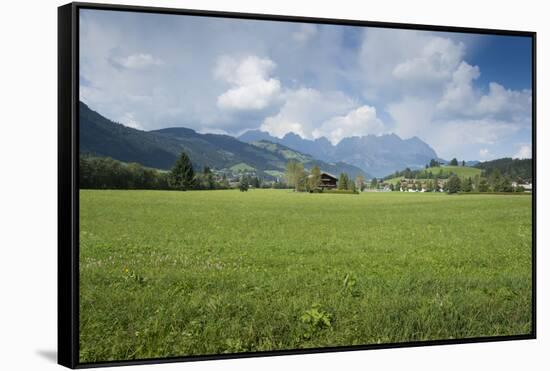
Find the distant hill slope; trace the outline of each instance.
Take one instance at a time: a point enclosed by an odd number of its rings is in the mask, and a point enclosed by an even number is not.
[[[522,159],[503,158],[495,160],[478,163],[475,167],[482,170],[485,175],[489,175],[493,170],[498,169],[502,175],[509,177],[515,180],[518,178],[521,178],[525,180],[531,180],[533,176],[532,167],[532,159]]]
[[[87,153],[100,156],[110,157],[125,162],[137,162],[145,166],[162,169],[168,169],[175,163],[176,154],[180,152],[181,146],[175,141],[156,136],[146,132],[127,127],[109,120],[92,110],[85,104],[80,101],[80,124],[79,128],[80,142],[80,153]]]
[[[218,169],[229,168],[237,164],[245,164],[249,167],[261,171],[271,169],[276,169],[285,167],[284,158],[247,143],[242,142],[230,136],[214,134],[200,134],[191,129],[185,128],[168,128],[149,132],[152,134],[172,141],[176,141],[192,160],[200,166],[207,166]]]
[[[431,167],[421,170],[411,171],[412,175],[411,173],[408,177],[404,174],[397,176],[388,176],[384,179],[389,183],[397,183],[400,179],[408,178],[429,179],[429,173],[432,173],[432,177],[447,177],[451,174],[456,174],[458,177],[463,178],[475,177],[477,175],[481,176],[481,170],[477,168],[465,166],[456,166],[444,165],[437,167]]]
[[[217,169],[249,170],[253,169],[263,175],[269,176],[284,171],[288,158],[284,153],[243,142],[231,136],[214,134],[201,134],[187,128],[168,128],[149,132],[130,128],[110,120],[92,110],[85,104],[80,102],[80,153],[111,157],[122,162],[136,162],[148,167],[160,169],[170,169],[182,151],[186,152],[197,169],[207,166]],[[340,164],[332,165],[326,164],[327,171],[333,171],[337,173],[349,170],[351,176],[362,171],[348,164]],[[293,150],[295,156],[304,161],[306,168],[317,160],[310,156]]]
[[[310,169],[316,165],[323,171],[330,173],[336,176],[343,172],[354,178],[359,175],[361,175],[366,178],[371,178],[371,176],[358,167],[341,162],[335,163],[328,163],[314,158],[313,156],[296,151],[281,144],[269,142],[270,141],[260,140],[261,141],[251,142],[251,144],[277,154],[283,156],[288,161],[293,159],[304,164],[305,169]]]
[[[477,168],[465,166],[455,166],[448,165],[444,166],[436,167],[431,167],[424,170],[425,173],[431,172],[435,175],[441,173],[445,175],[449,175],[449,174],[453,173],[462,178],[473,177],[477,175],[481,175],[481,171]]]
[[[359,167],[364,171],[377,177],[381,177],[400,169],[409,168],[421,168],[432,159],[438,159],[436,152],[427,144],[417,137],[404,140],[395,134],[391,134],[379,136],[369,135],[361,137],[353,137],[345,138],[336,145],[332,145],[327,139],[323,137],[313,140],[304,139],[293,133],[288,133],[282,138],[274,137],[265,132],[257,130],[252,130],[246,132],[239,137],[242,141],[249,142],[264,140],[284,145],[290,148],[313,156],[326,162],[344,162]]]

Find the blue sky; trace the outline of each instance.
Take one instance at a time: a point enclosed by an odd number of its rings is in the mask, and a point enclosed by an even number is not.
[[[531,39],[523,37],[467,34],[230,19],[92,10],[82,10],[80,30],[80,99],[108,118],[139,129],[148,130],[182,125],[199,131],[237,135],[249,129],[260,129],[279,137],[292,131],[306,138],[326,137],[337,144],[343,137],[395,133],[404,138],[416,136],[430,144],[441,157],[471,160],[487,160],[506,156],[531,157]]]

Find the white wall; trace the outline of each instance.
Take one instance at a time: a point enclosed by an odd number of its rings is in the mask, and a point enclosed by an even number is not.
[[[0,368],[6,370],[45,370],[57,368],[54,362],[56,344],[56,45],[56,7],[63,2],[54,0],[21,1],[11,0],[2,3],[0,26],[0,97],[0,159],[1,167],[0,188]],[[441,0],[361,1],[341,0],[337,1],[257,0],[196,0],[190,1],[142,0],[124,2],[130,4],[325,17],[428,24],[531,30],[538,31],[538,122],[539,164],[550,161],[549,150],[543,143],[550,143],[549,130],[545,126],[545,90],[550,84],[546,69],[550,64],[550,25],[543,1],[522,0],[504,1]],[[549,241],[548,229],[539,228],[538,248],[539,286],[538,326],[539,339],[535,341],[508,342],[307,355],[133,367],[127,369],[202,370],[251,370],[312,369],[321,370],[344,369],[393,369],[432,370],[497,369],[502,370],[541,369],[550,348],[549,319],[542,313],[548,310],[548,296],[539,288],[549,288],[548,255],[545,250]],[[538,225],[548,225],[548,192],[540,192]],[[549,173],[539,166],[539,189],[548,189]]]

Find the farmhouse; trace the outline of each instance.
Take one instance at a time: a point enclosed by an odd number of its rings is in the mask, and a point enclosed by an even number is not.
[[[321,181],[319,187],[319,188],[324,189],[333,189],[337,187],[337,183],[338,179],[334,176],[330,174],[325,172],[321,172]]]
[[[523,187],[524,191],[527,192],[532,192],[532,183],[527,183],[521,184],[517,182],[512,182],[511,184],[514,189],[515,189],[520,186]]]

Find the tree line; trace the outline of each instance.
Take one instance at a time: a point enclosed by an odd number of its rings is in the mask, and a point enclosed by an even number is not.
[[[171,171],[163,171],[149,168],[137,163],[124,163],[108,157],[96,157],[82,154],[79,159],[79,178],[80,188],[87,189],[145,189],[168,190],[215,189],[226,189],[231,187],[225,175],[219,176],[215,175],[209,167],[204,167],[202,172],[196,174],[188,156],[183,151]]]
[[[522,159],[502,158],[496,160],[488,161],[479,163],[473,166],[482,170],[482,175],[488,177],[496,169],[498,169],[502,175],[520,183],[529,183],[532,181],[533,173],[533,164],[532,159]]]
[[[183,151],[170,171],[164,171],[145,167],[137,163],[125,163],[109,157],[97,157],[86,154],[81,155],[79,161],[79,181],[81,189],[141,189],[164,190],[208,190],[238,188],[243,192],[251,188],[288,188],[287,184],[281,181],[273,182],[264,182],[260,177],[248,174],[244,174],[238,178],[238,182],[231,183],[225,173],[217,174],[208,166],[203,167],[201,171],[197,172],[187,154]]]
[[[402,177],[409,179],[447,179],[451,177],[454,173],[451,171],[444,171],[441,167],[442,163],[433,159],[432,159],[429,164],[426,164],[424,169],[411,170],[409,167],[401,171],[395,171],[394,173],[383,178],[385,180],[393,178]],[[459,163],[454,157],[448,165],[453,166],[465,166],[465,161],[462,161],[461,165]],[[439,170],[435,169],[439,168]]]
[[[289,187],[294,189],[297,192],[322,192],[321,183],[321,171],[318,165],[313,166],[309,172],[305,169],[304,164],[295,160],[291,160],[286,164],[285,178]],[[346,191],[353,193],[357,192],[358,184],[362,191],[365,184],[365,178],[359,174],[354,181],[347,173],[341,173],[337,183],[337,190],[341,192]]]
[[[502,175],[498,169],[494,169],[487,178],[477,175],[473,177],[461,178],[455,174],[452,174],[447,181],[442,184],[436,179],[404,181],[396,185],[390,184],[390,190],[394,191],[407,190],[418,191],[423,190],[427,192],[435,192],[444,191],[451,194],[461,192],[479,192],[483,193],[490,192],[524,192],[525,188],[521,185],[513,186],[510,177]]]
[[[497,168],[491,172],[488,178],[483,178],[478,175],[462,179],[455,175],[451,176],[445,185],[445,189],[448,193],[469,192],[523,192],[526,190],[520,185],[514,187],[509,177],[503,176]]]
[[[291,159],[286,166],[285,177],[287,185],[292,188],[297,192],[302,192],[306,191],[311,192],[318,190],[321,183],[321,172],[319,166],[314,166],[309,173],[305,170],[303,163]]]
[[[171,189],[168,172],[164,172],[157,170],[148,168],[136,163],[131,163],[127,164],[107,157],[80,156],[79,163],[79,187],[85,189],[159,189],[164,190]]]

